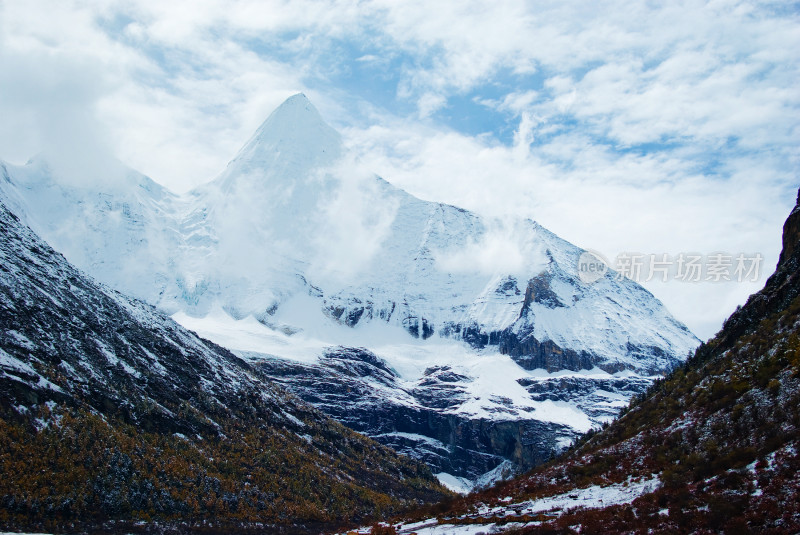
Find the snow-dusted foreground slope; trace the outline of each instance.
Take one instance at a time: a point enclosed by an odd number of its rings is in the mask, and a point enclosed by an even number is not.
[[[23,219],[72,261],[101,281],[152,303],[205,336],[252,358],[301,396],[333,414],[349,414],[348,423],[406,452],[427,451],[422,457],[449,474],[473,477],[511,457],[523,467],[547,457],[578,433],[608,418],[651,379],[683,360],[699,341],[645,289],[610,272],[592,285],[580,281],[576,268],[581,251],[530,220],[502,226],[455,207],[419,200],[349,162],[338,134],[324,122],[305,96],[295,95],[273,113],[218,178],[186,195],[177,197],[136,172],[119,168],[112,184],[66,179],[41,156],[22,168],[0,163],[0,186]],[[336,371],[323,356],[327,348],[362,347],[386,362],[392,373],[380,390],[371,389],[372,379]],[[355,401],[328,389],[330,382],[338,388],[370,391],[392,409],[380,416],[363,403],[363,411],[345,408]],[[330,380],[323,384],[307,380],[317,369],[326,372]],[[433,422],[425,426],[403,423],[408,409],[418,415],[410,420]],[[513,430],[491,428],[521,421],[531,422]]]
[[[403,457],[338,424],[269,381],[263,373],[221,347],[200,338],[146,304],[104,287],[72,266],[6,209],[0,194],[0,459],[5,467],[0,483],[0,529],[75,531],[111,531],[102,522],[175,521],[190,523],[212,520],[240,527],[260,521],[260,529],[294,526],[291,532],[317,532],[326,522],[333,526],[380,512],[440,499],[445,495],[426,466]],[[119,524],[112,531],[125,531]]]
[[[629,504],[639,497],[654,492],[660,485],[659,477],[650,478],[603,486],[595,485],[561,494],[538,499],[515,502],[511,496],[504,498],[501,505],[488,506],[482,503],[476,504],[471,513],[447,518],[431,518],[410,523],[401,523],[394,525],[398,534],[435,535],[467,535],[505,531],[517,528],[533,528],[542,525],[544,519],[551,520],[568,511],[612,507],[616,505]],[[366,535],[372,532],[372,527],[364,527],[353,532]]]

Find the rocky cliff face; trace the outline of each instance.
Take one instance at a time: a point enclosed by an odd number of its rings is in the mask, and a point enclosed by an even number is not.
[[[715,350],[729,349],[734,342],[747,332],[755,329],[764,318],[787,307],[800,293],[800,251],[798,247],[800,240],[800,191],[797,204],[784,224],[782,240],[783,246],[775,272],[768,280],[763,290],[750,296],[747,302],[725,321],[722,329],[714,339]],[[711,351],[711,347],[700,347],[700,355],[706,355]]]
[[[462,384],[470,379],[446,367],[431,367],[416,385],[408,387],[386,363],[365,349],[336,348],[328,350],[315,364],[301,364],[281,359],[260,360],[256,357],[251,361],[277,382],[330,416],[355,430],[368,435],[399,452],[424,461],[436,472],[443,472],[474,480],[509,459],[518,467],[531,467],[548,459],[559,446],[569,442],[574,436],[574,431],[567,425],[531,419],[498,420],[490,417],[476,418],[450,411],[467,398]]]
[[[399,452],[424,461],[437,473],[446,473],[476,481],[484,474],[509,461],[511,471],[529,469],[549,459],[578,436],[573,423],[541,420],[531,409],[527,418],[524,413],[507,416],[516,403],[510,398],[499,395],[493,400],[495,409],[478,417],[458,410],[473,397],[469,390],[472,379],[450,366],[433,366],[426,369],[419,380],[413,383],[406,382],[382,359],[365,348],[329,348],[317,362],[304,363],[246,352],[241,355],[278,383],[333,418]],[[532,402],[554,407],[575,407],[594,421],[605,421],[617,414],[621,401],[645,390],[652,382],[645,378],[611,376],[599,374],[592,377],[573,375],[522,378],[517,381]]]
[[[788,263],[795,255],[797,247],[800,242],[800,192],[798,192],[798,197],[796,206],[787,219],[783,227],[782,248],[781,254],[779,260],[778,267]]]

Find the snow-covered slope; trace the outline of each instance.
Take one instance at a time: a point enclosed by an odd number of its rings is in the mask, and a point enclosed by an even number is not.
[[[576,268],[581,251],[529,219],[503,226],[456,207],[420,200],[365,171],[347,157],[340,138],[303,95],[295,95],[276,110],[217,178],[183,197],[174,196],[132,170],[121,173],[123,179],[103,188],[66,183],[40,158],[20,167],[3,164],[0,185],[28,223],[75,263],[103,282],[150,302],[206,336],[265,363],[273,356],[313,366],[330,346],[366,347],[397,372],[389,400],[399,408],[430,369],[449,369],[460,378],[455,388],[440,388],[420,404],[429,412],[487,421],[559,422],[574,434],[607,418],[653,376],[671,368],[694,348],[699,341],[643,288],[610,272],[592,285],[580,281]],[[494,466],[525,445],[518,440],[504,445],[505,451],[481,450]],[[550,429],[547,442],[530,458],[547,456],[568,439]],[[492,362],[506,372],[496,381],[486,380]],[[456,431],[442,444],[461,448]],[[488,463],[478,462],[458,475],[471,474]],[[298,388],[312,403],[319,394]],[[545,411],[543,402],[566,404]],[[564,411],[575,411],[574,418],[561,418]],[[492,444],[491,433],[483,433],[482,440]],[[623,389],[600,386],[623,382]],[[568,381],[561,375],[566,371],[575,372]],[[367,411],[356,419],[370,421]]]
[[[51,166],[46,155],[40,154],[21,168],[0,163],[0,190],[9,208],[57,250],[64,252],[70,261],[109,286],[152,303],[158,302],[165,293],[181,282],[174,279],[175,267],[169,260],[182,244],[180,229],[182,203],[179,198],[147,177],[117,164],[108,180],[100,183],[94,180],[80,181],[63,179]]]

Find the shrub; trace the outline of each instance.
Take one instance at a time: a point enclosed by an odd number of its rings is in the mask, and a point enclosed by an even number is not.
[[[376,523],[371,528],[371,535],[396,535],[397,531],[393,525],[387,525]]]

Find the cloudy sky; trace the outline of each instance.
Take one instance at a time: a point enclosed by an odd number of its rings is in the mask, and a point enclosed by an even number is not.
[[[598,250],[611,260],[623,252],[677,256],[681,252],[763,254],[765,272],[757,283],[650,281],[645,285],[702,338],[713,334],[733,308],[761,286],[778,258],[781,225],[794,203],[797,188],[800,127],[800,3],[788,1],[497,1],[307,1],[0,0],[0,159],[19,164],[41,150],[60,151],[87,165],[99,154],[110,154],[179,193],[213,178],[274,108],[292,94],[304,91],[367,166],[391,182],[423,198],[451,203],[497,218],[529,216],[579,246]]]

